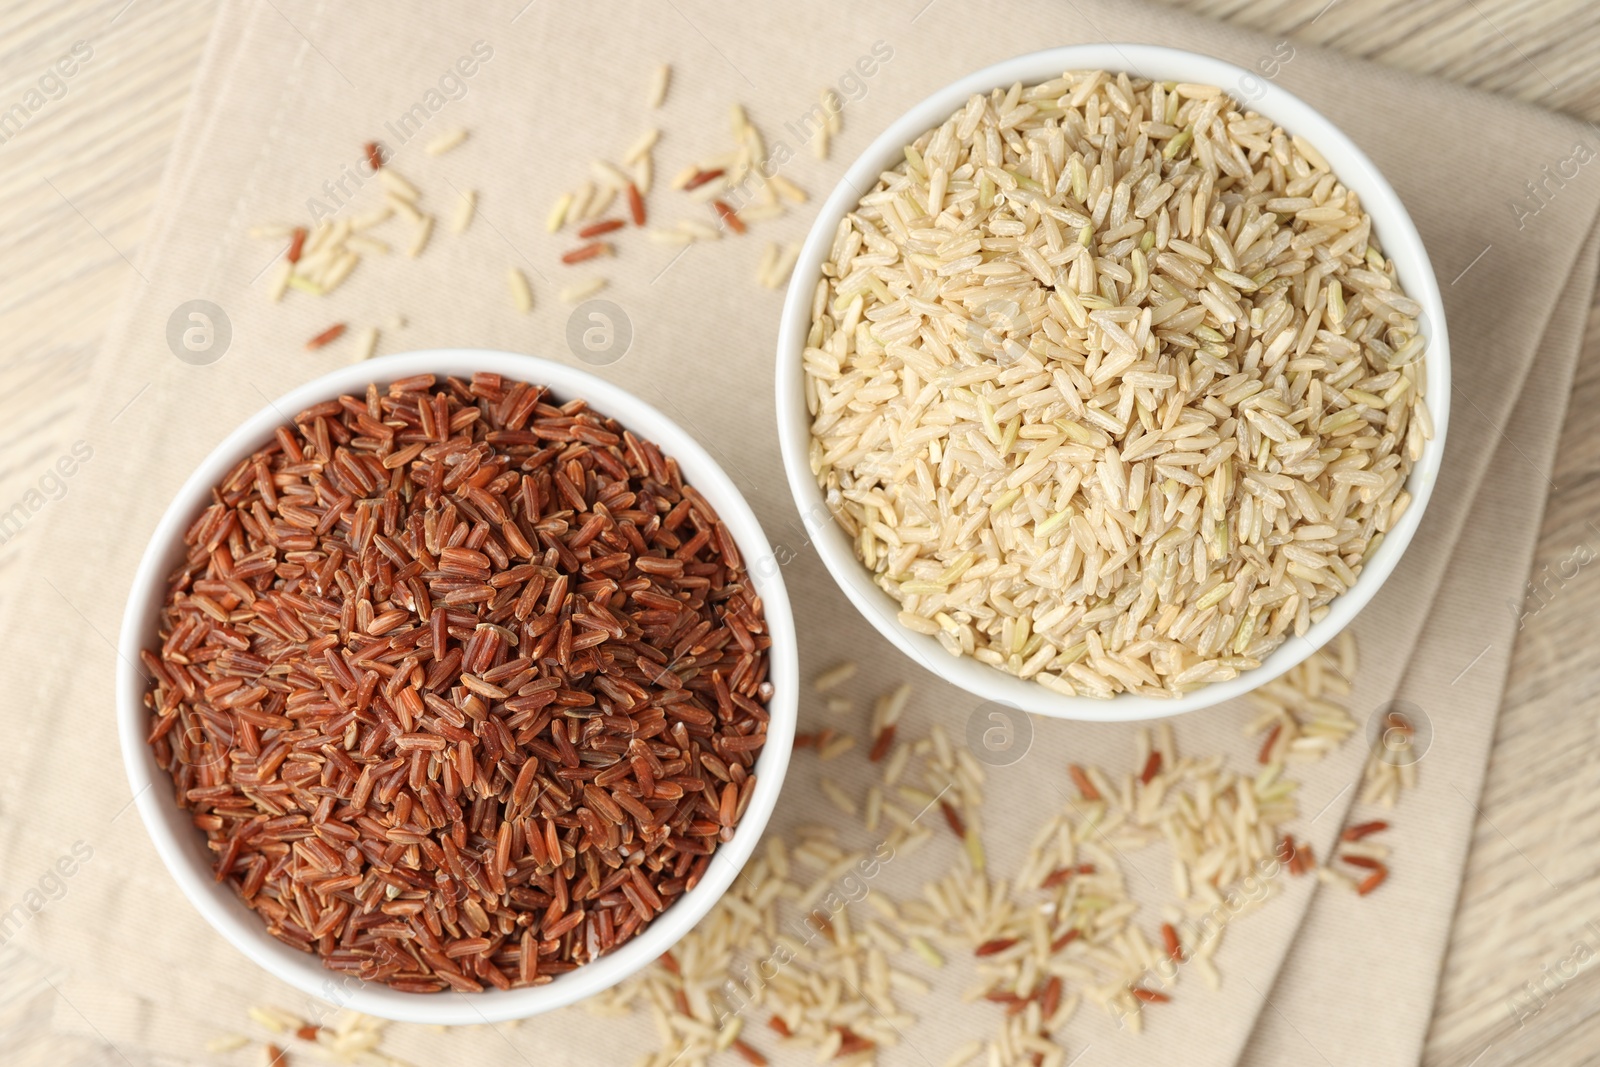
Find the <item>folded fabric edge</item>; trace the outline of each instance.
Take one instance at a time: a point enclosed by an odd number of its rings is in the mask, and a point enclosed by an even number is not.
[[[1550,326],[1556,326],[1564,316],[1576,320],[1574,349],[1569,356],[1574,372],[1582,350],[1583,322],[1591,305],[1581,294],[1594,295],[1596,278],[1600,273],[1600,230],[1598,226],[1584,243],[1577,270],[1558,303]],[[1284,1028],[1293,1026],[1284,1007],[1276,1003],[1277,1014],[1259,1018],[1240,1064],[1268,1063],[1302,1041],[1310,1044],[1310,1038],[1296,1027],[1291,1035]],[[1435,836],[1442,850],[1456,853],[1444,865],[1457,875],[1449,881],[1449,899],[1440,903],[1453,916],[1459,903],[1461,888],[1460,874],[1469,855],[1474,819],[1463,817],[1456,836]],[[1392,1018],[1393,1004],[1382,991],[1393,986],[1371,986],[1373,995],[1382,999],[1372,1009],[1387,1008],[1392,1016],[1388,1033],[1403,1032],[1405,1044],[1393,1046],[1395,1064],[1416,1062],[1422,1054],[1431,1018],[1431,1012],[1407,1027],[1397,1029]],[[1442,936],[1426,947],[1412,942],[1408,947],[1428,987],[1428,1004],[1434,1003],[1447,958],[1451,923],[1445,923]],[[1296,994],[1283,986],[1296,978],[1285,972],[1297,954],[1304,951],[1307,936],[1329,887],[1320,884],[1285,958],[1285,964],[1263,1002],[1290,1001]],[[1470,781],[1451,780],[1474,812],[1483,788],[1495,730],[1490,722],[1486,741],[1476,754]],[[1528,525],[1526,534],[1506,549],[1516,566],[1510,570],[1520,577],[1526,573],[1537,547],[1539,522]],[[1517,486],[1529,499],[1528,513],[1542,516],[1549,498],[1540,482],[1531,479]],[[1540,415],[1560,422],[1565,417],[1570,389],[1552,391],[1550,411]],[[1502,695],[1509,669],[1509,655],[1482,668],[1493,672],[1495,693]],[[1549,471],[1559,439],[1558,433],[1541,459],[1542,473]],[[1396,691],[1403,694],[1413,681],[1410,670]],[[1510,445],[1503,442],[1496,450],[1496,459],[1502,459]],[[1492,489],[1480,484],[1473,496],[1478,498]],[[1500,699],[1498,695],[1491,716],[1498,718]],[[1541,339],[1540,352],[1551,348]],[[1320,999],[1321,992],[1304,994]],[[1442,584],[1435,599],[1445,592]],[[1526,392],[1517,403],[1522,408]],[[1495,628],[1502,631],[1509,621]],[[1485,473],[1496,465],[1493,459]]]

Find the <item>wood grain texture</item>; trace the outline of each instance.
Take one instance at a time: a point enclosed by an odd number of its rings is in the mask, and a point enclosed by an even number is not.
[[[1561,443],[1530,581],[1534,583],[1516,646],[1425,1060],[1440,1067],[1591,1063],[1600,1047],[1600,939],[1600,725],[1594,716],[1600,694],[1600,643],[1593,638],[1600,618],[1600,308],[1593,308]]]
[[[1566,960],[1600,961],[1600,641],[1600,317],[1592,316],[1538,549],[1535,577],[1542,591],[1519,636],[1463,893],[1424,1062],[1449,1067],[1593,1062],[1600,1045],[1600,967],[1585,966],[1563,979]],[[0,112],[17,101],[79,40],[94,50],[57,99],[49,100],[0,149],[0,520],[29,494],[68,449],[92,354],[129,285],[143,284],[138,265],[149,214],[213,15],[213,5],[195,0],[13,0],[0,12]],[[1600,3],[1574,0],[1167,0],[1175,7],[1600,120]],[[37,1025],[19,1060],[63,1065],[101,1061],[102,1051],[80,1042],[50,1047]],[[18,530],[0,525],[0,600],[17,550],[30,534],[25,521]],[[1,996],[0,1026],[30,1000],[40,1012],[49,1008],[48,986],[40,998]],[[123,417],[138,418],[137,401]]]
[[[144,283],[136,265],[147,221],[212,19],[212,5],[194,0],[12,0],[0,14],[0,112],[20,103],[78,42],[91,56],[60,82],[65,92],[43,104],[20,129],[1,128],[0,159],[0,599],[4,599],[4,575],[29,535],[32,516],[49,505],[55,482],[40,483],[72,445],[76,411],[92,354],[129,286]]]

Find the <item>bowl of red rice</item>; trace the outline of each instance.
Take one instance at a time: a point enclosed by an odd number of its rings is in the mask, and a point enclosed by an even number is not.
[[[156,526],[130,592],[119,648],[118,717],[125,765],[144,824],[179,888],[212,927],[250,959],[306,994],[373,1016],[442,1025],[493,1022],[533,1016],[608,988],[655,960],[709,912],[750,855],[775,804],[792,746],[798,699],[797,650],[786,590],[760,525],[734,484],[687,431],[619,387],[559,364],[512,353],[458,349],[407,353],[340,369],[293,390],[248,419],[199,463]]]

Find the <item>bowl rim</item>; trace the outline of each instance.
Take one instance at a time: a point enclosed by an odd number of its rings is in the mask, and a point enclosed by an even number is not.
[[[1165,717],[1212,706],[1266,684],[1305,660],[1351,622],[1391,574],[1419,526],[1442,465],[1451,398],[1449,344],[1442,299],[1427,251],[1399,196],[1368,157],[1337,125],[1274,81],[1209,55],[1156,45],[1106,42],[1046,49],[997,62],[938,89],[899,116],[854,161],[821,206],[794,267],[782,313],[776,357],[775,390],[777,425],[786,477],[798,511],[829,573],[860,613],[895,646],[931,672],[981,698],[1040,715],[1084,721],[1114,722]],[[1407,480],[1413,501],[1367,563],[1354,586],[1330,602],[1328,613],[1302,636],[1290,636],[1256,668],[1173,699],[1119,694],[1108,699],[1062,695],[964,656],[952,656],[932,637],[909,630],[896,620],[897,603],[873,582],[843,531],[833,522],[809,467],[810,420],[804,396],[802,359],[814,290],[840,218],[902,157],[902,148],[955,113],[973,93],[1045,80],[1069,70],[1125,71],[1140,77],[1220,86],[1237,99],[1250,78],[1260,86],[1260,96],[1245,105],[1316,145],[1342,183],[1358,194],[1408,295],[1423,306],[1422,331],[1428,339],[1425,387],[1435,431]]]
[[[452,1025],[490,1023],[525,1018],[569,1004],[617,984],[668,950],[712,909],[753,852],[775,806],[792,751],[800,688],[797,646],[790,603],[775,556],[750,505],[725,472],[687,431],[647,402],[591,374],[538,357],[498,350],[450,348],[408,352],[342,367],[297,386],[248,417],[209,452],[174,495],[152,533],[132,581],[118,642],[117,715],[123,762],[142,819],[163,862],[189,901],[219,934],[252,961],[300,991],[333,1005],[396,1021]],[[141,702],[147,684],[137,663],[180,552],[182,534],[213,488],[238,460],[269,440],[275,429],[309,406],[342,394],[362,394],[369,382],[387,383],[422,372],[467,377],[477,370],[548,386],[559,399],[583,398],[598,410],[659,445],[730,526],[760,597],[772,642],[768,675],[773,684],[768,741],[757,761],[758,784],[732,839],[719,846],[704,877],[627,944],[542,986],[466,995],[405,993],[328,970],[315,955],[300,952],[272,937],[232,889],[214,881],[200,834],[173,801],[168,774],[156,763],[145,739],[148,713]]]

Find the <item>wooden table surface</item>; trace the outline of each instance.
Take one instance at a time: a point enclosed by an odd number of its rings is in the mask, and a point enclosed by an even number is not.
[[[24,128],[0,144],[0,515],[20,501],[71,443],[74,415],[85,389],[90,360],[127,286],[139,280],[136,264],[161,174],[214,14],[214,5],[196,0],[8,0],[0,12],[0,108],[19,99],[74,42],[85,41],[93,55]],[[1600,724],[1593,718],[1600,684],[1600,567],[1584,568],[1560,586],[1519,635],[1486,789],[1424,1062],[1444,1067],[1600,1063],[1600,966],[1600,891]],[[1168,0],[1187,10],[1497,92],[1600,122],[1600,2],[1579,0]],[[1535,571],[1600,551],[1600,311],[1594,309],[1542,528]],[[0,601],[28,530],[0,529]],[[1506,1005],[1515,996],[1521,1006],[1521,1025]],[[1524,982],[1542,989],[1531,1001]]]

